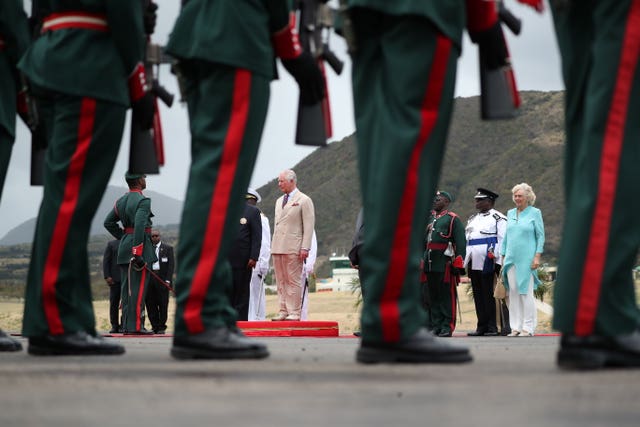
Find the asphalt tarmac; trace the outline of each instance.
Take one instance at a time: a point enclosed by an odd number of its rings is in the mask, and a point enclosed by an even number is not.
[[[353,359],[359,342],[356,338],[262,338],[272,352],[269,358],[257,361],[176,361],[169,356],[171,338],[118,338],[127,348],[123,356],[59,357],[34,357],[25,352],[0,353],[0,427],[48,426],[57,427],[120,426],[152,427],[227,426],[285,427],[294,426],[348,427],[395,426],[504,426],[515,427],[538,426],[578,426],[585,427],[640,426],[640,370],[605,370],[593,372],[567,372],[556,369],[555,358],[559,338],[555,336],[529,337],[454,337],[449,340],[470,347],[474,358],[472,363],[460,365],[360,365]]]

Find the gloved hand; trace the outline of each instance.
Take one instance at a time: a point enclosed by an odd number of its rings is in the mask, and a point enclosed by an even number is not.
[[[30,109],[35,109],[35,103],[33,99],[29,97],[26,89],[22,89],[17,94],[16,105],[16,109],[17,113],[21,119],[30,129],[32,131],[36,128],[38,119],[37,116],[37,112],[34,111],[30,111]]]
[[[520,3],[525,4],[531,7],[536,10],[536,11],[541,13],[544,9],[544,5],[543,0],[518,0]]]
[[[281,59],[282,63],[285,68],[294,78],[298,84],[300,92],[301,102],[306,105],[311,105],[316,103],[323,99],[324,95],[324,80],[321,72],[314,58],[308,52],[304,51],[298,57],[291,59]]]
[[[495,69],[505,65],[509,64],[509,56],[500,22],[497,22],[486,30],[475,32],[469,32],[469,35],[473,43],[478,44],[483,59],[489,69]]]
[[[156,24],[157,18],[157,14],[156,12],[158,8],[157,4],[152,1],[153,0],[145,1],[145,8],[143,14],[144,26],[144,30],[147,35],[153,34]]]
[[[132,255],[131,261],[137,268],[142,269],[145,265],[146,264],[142,256],[138,255],[134,255],[133,257]]]
[[[136,117],[136,121],[143,130],[149,129],[153,126],[154,110],[155,103],[153,96],[149,91],[146,78],[146,73],[143,63],[138,63],[134,70],[128,78],[129,91],[133,113]]]
[[[464,262],[463,258],[459,255],[453,260],[452,264],[454,268],[460,269],[464,270]]]

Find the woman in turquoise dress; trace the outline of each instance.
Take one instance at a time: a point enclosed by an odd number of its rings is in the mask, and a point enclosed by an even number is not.
[[[504,258],[502,273],[505,285],[508,289],[511,336],[533,336],[537,322],[537,315],[533,292],[540,282],[537,273],[545,240],[544,227],[541,211],[533,206],[537,198],[531,186],[524,182],[513,187],[512,192],[512,198],[516,206],[507,212],[507,226],[505,236],[502,243],[501,253]]]

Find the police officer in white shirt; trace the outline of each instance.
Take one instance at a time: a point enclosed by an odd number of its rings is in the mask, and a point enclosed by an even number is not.
[[[495,277],[499,273],[502,262],[499,252],[506,229],[506,216],[493,208],[498,194],[484,188],[478,188],[475,197],[475,206],[478,212],[469,218],[465,230],[467,242],[467,248],[465,264],[472,285],[475,308],[477,316],[477,326],[475,332],[469,332],[468,336],[498,336],[496,321],[496,305],[493,295]],[[501,333],[506,333],[503,329]]]

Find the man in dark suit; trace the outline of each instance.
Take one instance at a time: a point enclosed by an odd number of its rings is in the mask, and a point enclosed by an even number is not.
[[[166,323],[168,315],[169,291],[172,282],[175,264],[173,247],[161,241],[161,236],[159,230],[153,229],[151,233],[151,239],[156,255],[157,261],[152,264],[152,269],[156,276],[163,280],[166,284],[159,283],[157,278],[153,276],[150,281],[145,300],[146,308],[148,316],[153,332],[157,334],[165,334],[167,327]]]
[[[109,297],[110,305],[110,318],[111,328],[110,333],[115,333],[122,332],[119,316],[119,307],[121,295],[121,272],[117,260],[118,252],[120,241],[115,239],[108,242],[103,257],[103,272],[104,278],[110,289]]]
[[[231,304],[238,314],[238,320],[244,321],[248,321],[248,314],[250,294],[250,286],[252,271],[255,266],[260,254],[262,235],[262,222],[259,209],[247,202],[244,208],[243,216],[239,220],[239,231],[236,239],[228,258],[232,268],[233,286],[231,293]]]

